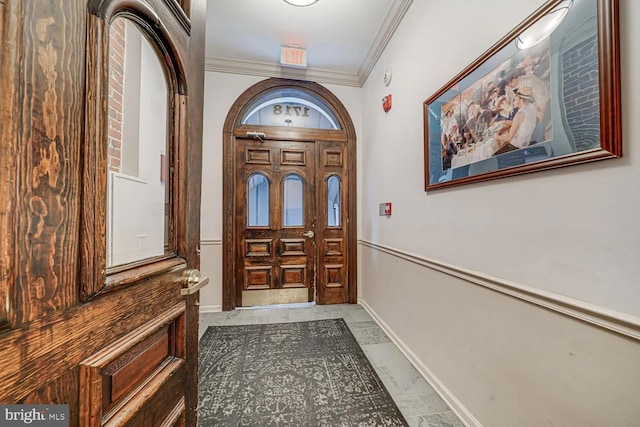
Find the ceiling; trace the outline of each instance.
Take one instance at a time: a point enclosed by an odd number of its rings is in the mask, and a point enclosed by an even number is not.
[[[320,0],[313,5],[306,7],[291,6],[282,0],[208,0],[207,9],[206,52],[206,70],[220,72],[261,76],[294,78],[341,85],[361,87],[365,81],[408,8],[412,0]],[[305,69],[280,66],[280,46],[297,46],[307,50],[307,65]]]

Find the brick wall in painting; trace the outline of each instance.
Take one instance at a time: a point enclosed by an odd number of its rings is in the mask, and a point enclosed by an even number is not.
[[[568,126],[569,133],[577,152],[598,147],[600,143],[599,99],[597,41],[597,37],[593,36],[577,44],[563,53],[562,57],[563,79],[563,93],[566,122]]]

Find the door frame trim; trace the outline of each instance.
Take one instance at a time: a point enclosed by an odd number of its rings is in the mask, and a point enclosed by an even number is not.
[[[348,270],[347,295],[348,303],[357,303],[357,222],[356,139],[355,128],[347,110],[338,98],[330,91],[317,83],[279,78],[270,78],[257,83],[249,88],[238,97],[228,112],[223,129],[223,234],[222,238],[223,248],[222,307],[224,311],[236,309],[236,287],[235,272],[238,267],[235,260],[236,235],[234,223],[235,201],[234,192],[235,150],[236,130],[243,127],[241,120],[252,101],[266,93],[277,89],[290,88],[298,89],[312,93],[320,98],[331,108],[341,124],[342,130],[296,129],[268,126],[252,126],[252,130],[263,129],[270,135],[282,139],[298,141],[332,141],[341,140],[346,141],[348,162],[347,169],[349,174],[347,216],[348,225],[347,232],[347,249],[348,255],[346,266]]]

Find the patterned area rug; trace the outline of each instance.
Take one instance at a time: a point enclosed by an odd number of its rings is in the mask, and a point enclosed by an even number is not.
[[[255,325],[208,327],[200,342],[199,424],[203,426],[331,426],[407,426],[406,422],[342,318],[304,322]]]

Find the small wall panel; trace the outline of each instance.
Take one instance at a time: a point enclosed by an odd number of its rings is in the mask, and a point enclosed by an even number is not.
[[[179,337],[184,337],[185,319],[185,303],[181,302],[160,317],[138,328],[80,363],[80,408],[89,408],[79,412],[80,425],[93,427],[111,423],[115,425],[142,425],[128,422],[133,419],[141,419],[140,414],[154,414],[154,421],[150,425],[161,425],[162,421],[184,396],[187,378],[186,365],[184,358],[184,341]]]
[[[109,415],[104,425],[109,426],[137,427],[144,426],[161,426],[175,425],[170,423],[175,416],[176,407],[179,407],[184,398],[184,391],[187,386],[187,372],[185,360],[179,359],[167,360],[144,387],[152,393],[139,392],[128,402],[114,413]],[[165,391],[160,393],[161,388]]]
[[[306,255],[305,239],[281,239],[281,256],[295,256]]]
[[[306,279],[305,277],[306,265],[282,265],[281,268],[282,288],[290,288],[305,287]]]
[[[327,288],[336,288],[344,286],[343,264],[332,264],[330,265],[325,265],[325,283]]]
[[[339,238],[335,239],[325,239],[325,253],[324,251],[325,256],[343,256],[343,239]]]
[[[245,163],[250,164],[271,164],[271,150],[267,149],[246,148]]]
[[[343,156],[342,151],[324,150],[324,166],[337,166],[341,167],[343,164]]]
[[[245,267],[245,283],[244,289],[246,290],[267,289],[271,288],[272,280],[272,266],[256,266],[254,267]]]
[[[272,255],[272,239],[245,239],[245,257],[267,257]]]
[[[101,373],[103,377],[103,408],[108,408],[112,402],[117,402],[133,388],[138,384],[140,380],[148,375],[168,357],[171,356],[170,339],[169,333],[172,332],[167,324],[161,330],[130,349],[104,368]]]
[[[306,163],[306,155],[305,151],[301,150],[284,150],[284,148],[281,152],[281,165],[287,165],[304,166]]]

